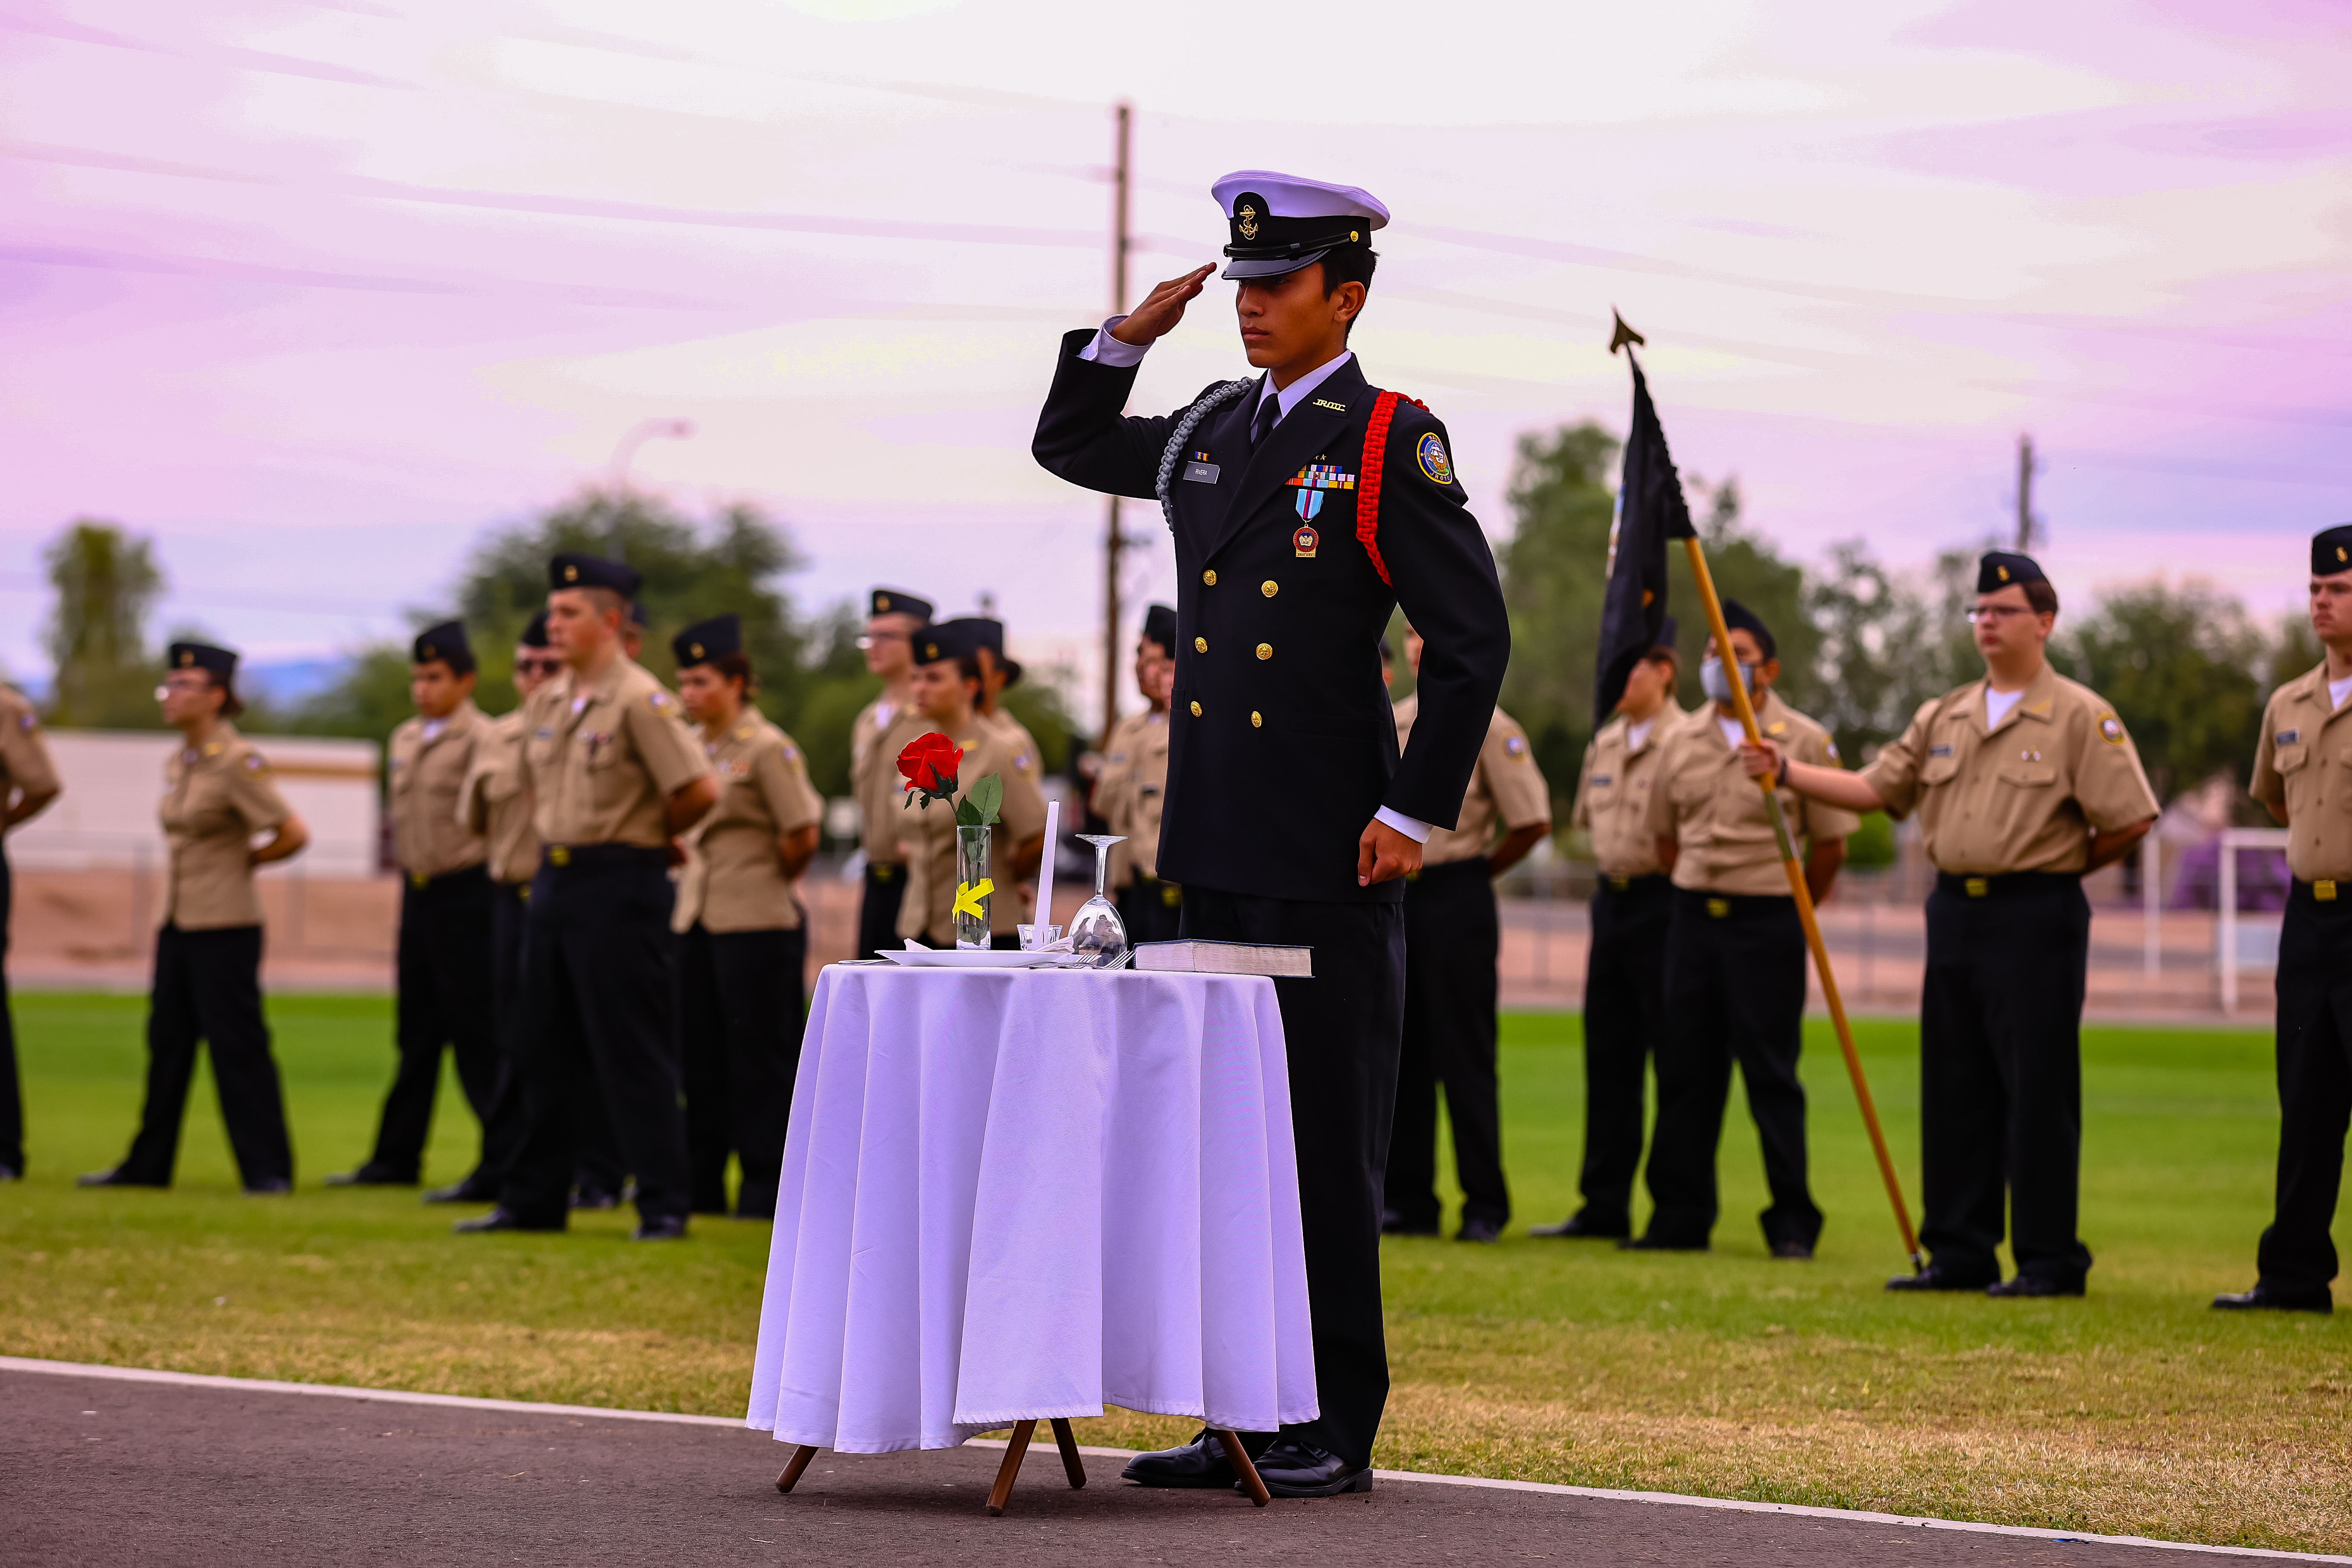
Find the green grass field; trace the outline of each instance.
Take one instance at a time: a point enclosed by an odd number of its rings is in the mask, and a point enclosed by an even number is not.
[[[1752,1129],[1736,1098],[1723,1151],[1727,1217],[1707,1257],[1632,1257],[1592,1243],[1391,1241],[1386,1276],[1395,1385],[1379,1460],[1391,1467],[1714,1494],[2247,1544],[2352,1550],[2352,1328],[2329,1319],[2212,1314],[2210,1293],[2251,1283],[2252,1245],[2267,1213],[2276,1121],[2267,1037],[2252,1031],[2105,1028],[2087,1035],[2084,1235],[2098,1258],[2086,1301],[1890,1298],[1878,1288],[1904,1262],[1833,1044],[1822,1030],[1809,1038],[1816,1190],[1830,1220],[1815,1263],[1770,1261],[1751,1217],[1764,1202]],[[322,1191],[318,1179],[362,1157],[392,1063],[384,1000],[289,996],[271,1003],[296,1141],[299,1190],[290,1201],[240,1196],[207,1079],[199,1079],[173,1192],[78,1192],[72,1176],[120,1159],[136,1115],[142,1064],[140,998],[34,994],[16,998],[31,1135],[31,1179],[0,1190],[0,1352],[195,1371],[731,1415],[742,1409],[767,1245],[766,1226],[701,1219],[685,1246],[630,1246],[625,1215],[583,1215],[569,1237],[457,1237],[409,1192]],[[1520,1016],[1505,1024],[1506,1144],[1521,1226],[1569,1213],[1580,1141],[1580,1035],[1573,1016]],[[1916,1205],[1916,1029],[1892,1021],[1862,1026],[1862,1048]],[[453,1180],[468,1163],[474,1129],[451,1082],[430,1155],[429,1178]],[[1189,1435],[1178,1422],[1116,1413],[1090,1426],[1092,1441],[1151,1444]]]

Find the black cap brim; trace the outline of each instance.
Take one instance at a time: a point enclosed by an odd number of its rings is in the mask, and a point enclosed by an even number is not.
[[[1266,258],[1238,258],[1231,260],[1220,276],[1225,280],[1252,280],[1287,275],[1319,261],[1329,251],[1328,247],[1298,256]]]

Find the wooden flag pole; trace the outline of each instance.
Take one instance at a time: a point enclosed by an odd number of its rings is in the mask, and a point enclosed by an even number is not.
[[[1785,871],[1862,1114],[1905,1247],[1916,1274],[1924,1268],[1924,1260],[1832,972],[1812,900],[1773,778],[1769,774],[1758,777]],[[1749,743],[1761,746],[1761,736],[1728,631],[1699,539],[1694,536],[1684,541],[1692,573],[1723,668],[1728,676],[1737,714]]]

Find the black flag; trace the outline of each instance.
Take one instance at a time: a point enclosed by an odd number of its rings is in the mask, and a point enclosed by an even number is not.
[[[1612,352],[1623,342],[1633,369],[1633,404],[1631,431],[1624,449],[1616,521],[1612,524],[1609,576],[1605,589],[1598,656],[1593,724],[1603,725],[1614,710],[1633,665],[1660,643],[1667,619],[1666,541],[1695,535],[1679,479],[1641,368],[1628,342],[1641,340],[1620,321]]]

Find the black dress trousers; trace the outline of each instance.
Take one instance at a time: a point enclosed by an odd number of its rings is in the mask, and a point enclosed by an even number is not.
[[[544,859],[532,887],[526,936],[521,1040],[526,1135],[498,1201],[527,1226],[560,1228],[566,1224],[582,1111],[600,1097],[625,1162],[637,1177],[637,1210],[644,1220],[687,1215],[691,1203],[676,1050],[675,939],[667,928],[674,898],[664,848],[603,845],[569,847],[563,867]]]
[[[883,948],[900,949],[905,942],[895,931],[908,879],[908,868],[900,863],[868,861],[866,867],[857,937],[859,959],[874,959]]]
[[[715,933],[698,923],[680,942],[679,987],[688,1151],[694,1212],[728,1213],[725,1176],[730,1152],[739,1159],[741,1174],[735,1212],[740,1218],[773,1219],[786,1128],[803,1038],[806,928]]]
[[[1732,1066],[1737,1061],[1759,1133],[1771,1203],[1759,1216],[1767,1244],[1816,1242],[1823,1219],[1808,1188],[1804,1094],[1797,1075],[1806,986],[1807,946],[1792,898],[1785,896],[1726,896],[1674,889],[1664,963],[1665,1026],[1657,1058],[1658,1109],[1645,1178],[1655,1205],[1647,1235],[1673,1246],[1705,1247],[1719,1212],[1717,1155]]]
[[[377,1181],[414,1184],[419,1180],[446,1047],[453,1052],[460,1085],[478,1119],[487,1127],[497,1087],[499,1058],[494,998],[494,885],[485,867],[477,866],[432,879],[404,879],[396,961],[396,1075],[383,1109],[378,1140],[362,1174]]]
[[[1389,1384],[1380,1282],[1380,1217],[1394,1101],[1405,990],[1404,916],[1399,902],[1311,902],[1184,887],[1181,933],[1188,938],[1312,946],[1314,978],[1275,980],[1285,1033],[1319,1414],[1318,1421],[1283,1431],[1336,1454],[1352,1467],[1368,1465]]]
[[[1580,1180],[1584,1224],[1601,1234],[1629,1235],[1633,1188],[1643,1145],[1644,1079],[1650,1059],[1663,1039],[1664,1025],[1664,962],[1674,891],[1668,876],[1655,874],[1618,879],[1602,877],[1592,899],[1583,1019],[1586,1100],[1584,1151]]]
[[[2281,1119],[2274,1219],[2263,1234],[2258,1253],[2260,1278],[2267,1285],[2299,1290],[2325,1288],[2337,1274],[2338,1257],[2330,1234],[2339,1194],[2347,1124],[2352,1124],[2352,900],[2315,899],[2311,883],[2295,881],[2284,919],[2276,981],[2276,1068]]]
[[[158,931],[147,1036],[150,1058],[141,1125],[118,1179],[136,1184],[170,1185],[199,1041],[209,1045],[223,1119],[244,1185],[292,1178],[292,1159],[279,1079],[262,1011],[257,973],[264,942],[260,925],[187,931],[168,923]]]
[[[1435,1228],[1440,1207],[1434,1189],[1437,1094],[1441,1083],[1453,1134],[1457,1176],[1465,1197],[1461,1218],[1505,1225],[1511,1211],[1501,1162],[1496,1060],[1498,911],[1487,861],[1483,856],[1426,868],[1408,882],[1404,905],[1407,976],[1394,1123],[1385,1175],[1385,1208],[1412,1229]]]
[[[2077,877],[2040,873],[1972,879],[1940,874],[1927,904],[1927,959],[1922,995],[1921,1093],[1924,1178],[1921,1238],[1937,1263],[1963,1277],[1997,1278],[2005,1194],[2018,1272],[2069,1285],[2082,1281],[2092,1257],[2076,1234],[2081,1121],[2080,1021],[2084,994],[2090,911]]]
[[[496,1196],[519,1152],[527,1125],[523,1109],[520,1022],[522,1007],[522,977],[526,923],[530,906],[530,883],[493,883],[489,963],[492,1025],[499,1060],[488,1110],[484,1117],[481,1160],[464,1184],[469,1198],[491,1199]]]
[[[11,902],[11,873],[4,852],[0,852],[0,1166],[20,1176],[26,1169],[21,1092],[11,1007],[5,978]]]
[[[1131,945],[1148,942],[1160,942],[1177,939],[1181,927],[1182,889],[1179,885],[1137,873],[1127,884],[1114,890],[1114,900]]]

